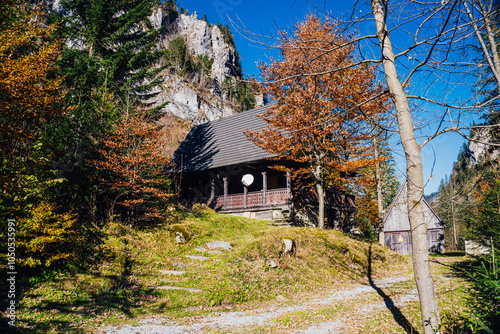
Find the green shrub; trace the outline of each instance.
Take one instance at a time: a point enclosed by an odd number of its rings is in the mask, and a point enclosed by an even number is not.
[[[481,258],[479,263],[474,272],[469,275],[473,286],[470,304],[473,314],[477,318],[476,322],[481,325],[483,331],[489,333],[500,333],[500,263],[499,259],[500,255],[495,249],[491,256]]]

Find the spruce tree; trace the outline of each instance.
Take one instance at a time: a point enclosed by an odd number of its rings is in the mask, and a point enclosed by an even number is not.
[[[157,64],[162,54],[157,48],[159,31],[153,28],[148,18],[151,13],[156,0],[63,0],[61,3],[64,9],[64,33],[67,39],[68,48],[62,60],[61,66],[65,72],[68,86],[85,94],[107,82],[109,89],[123,97],[129,94],[134,94],[143,99],[150,94],[152,89],[160,83],[157,76],[161,68]]]
[[[101,220],[97,202],[104,199],[98,197],[105,192],[94,167],[90,162],[96,159],[97,151],[126,111],[131,108],[150,109],[146,102],[155,92],[155,88],[161,83],[158,74],[161,70],[159,63],[162,52],[157,48],[160,32],[153,27],[149,19],[157,0],[62,0],[61,5],[62,10],[51,17],[52,21],[60,21],[59,35],[65,39],[65,51],[60,62],[61,74],[65,76],[65,85],[68,90],[68,102],[73,108],[67,115],[52,123],[47,129],[51,139],[54,159],[53,163],[59,174],[67,180],[54,191],[63,205],[69,206],[80,212],[83,219],[87,218],[93,222]],[[126,108],[115,108],[116,105],[126,105]]]

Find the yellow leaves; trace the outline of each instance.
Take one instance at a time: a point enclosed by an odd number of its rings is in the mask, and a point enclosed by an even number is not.
[[[16,240],[20,255],[18,256],[19,264],[31,266],[43,265],[48,266],[56,260],[75,256],[69,249],[75,249],[75,245],[78,235],[73,229],[76,222],[75,216],[70,213],[55,213],[54,208],[50,203],[42,202],[30,211],[27,218],[21,219],[17,222],[18,230],[16,236]]]
[[[19,20],[0,32],[0,111],[1,115],[0,130],[2,140],[7,144],[8,150],[1,149],[3,155],[8,157],[27,153],[19,150],[23,147],[30,147],[30,145],[23,145],[24,142],[32,140],[40,130],[42,122],[63,114],[66,110],[62,107],[64,100],[64,95],[59,88],[63,78],[50,76],[61,50],[61,42],[50,42],[49,38],[56,26],[43,27],[35,18],[37,12],[28,17]]]

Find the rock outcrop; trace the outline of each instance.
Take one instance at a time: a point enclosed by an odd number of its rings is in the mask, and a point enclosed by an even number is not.
[[[494,160],[498,159],[500,150],[497,149],[493,146],[489,144],[492,142],[491,129],[489,128],[482,128],[484,129],[477,130],[474,134],[472,140],[469,141],[469,150],[474,158],[471,160],[472,164],[476,164],[481,161],[485,159],[489,159]]]
[[[198,19],[196,11],[191,15],[180,14],[158,7],[150,18],[155,28],[164,28],[159,45],[160,49],[167,50],[171,41],[179,37],[184,39],[190,54],[195,57],[205,57],[211,62],[210,77],[205,79],[204,83],[197,80],[190,80],[185,77],[167,70],[163,72],[164,82],[162,89],[155,99],[156,106],[168,101],[168,105],[162,110],[197,124],[234,114],[236,112],[235,107],[225,102],[221,103],[221,98],[213,85],[205,84],[216,78],[220,86],[228,79],[234,82],[239,79],[235,71],[239,66],[235,48],[225,41],[223,33],[217,25],[211,25],[206,21]]]
[[[226,98],[227,91],[224,91],[224,87],[235,86],[241,78],[241,70],[236,49],[224,34],[218,25],[211,24],[204,20],[198,19],[196,11],[192,15],[180,14],[175,6],[169,5],[156,6],[149,18],[153,28],[161,31],[158,44],[159,49],[168,52],[171,42],[181,37],[185,42],[190,59],[198,60],[202,58],[210,66],[206,70],[194,69],[200,73],[187,73],[177,68],[167,67],[161,74],[164,82],[162,86],[158,88],[156,96],[147,102],[157,106],[168,103],[161,111],[183,119],[192,124],[198,124],[231,115],[238,111],[242,108],[232,101]],[[64,15],[71,15],[70,13],[66,13],[59,0],[45,0],[52,9]],[[67,41],[68,47],[83,48],[82,41]]]

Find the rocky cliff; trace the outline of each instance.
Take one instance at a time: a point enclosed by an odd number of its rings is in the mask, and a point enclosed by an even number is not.
[[[473,165],[488,159],[493,160],[497,160],[500,154],[500,150],[493,145],[489,144],[493,142],[492,133],[491,135],[492,128],[483,128],[481,129],[476,129],[472,136],[472,140],[469,141],[469,150],[473,157],[474,158],[470,160]]]
[[[222,104],[214,79],[215,79],[224,92],[223,85],[230,83],[234,84],[242,77],[238,75],[239,63],[235,47],[226,41],[221,29],[216,25],[211,25],[206,21],[198,19],[196,11],[191,15],[180,14],[176,11],[158,7],[150,18],[155,28],[163,28],[159,44],[159,48],[176,53],[175,47],[179,48],[179,43],[175,43],[180,37],[184,40],[189,54],[185,57],[190,59],[180,59],[181,64],[178,59],[170,63],[162,73],[164,80],[163,86],[156,98],[156,104],[169,102],[164,111],[181,118],[190,120],[195,123],[201,123],[230,115],[238,111],[238,106],[231,102],[224,96]],[[188,61],[194,63],[204,60],[206,66],[197,66],[191,71],[182,71]]]
[[[183,119],[192,124],[197,124],[234,114],[239,111],[251,108],[255,105],[255,97],[248,83],[242,81],[242,71],[229,27],[210,24],[207,20],[198,19],[196,11],[190,15],[179,12],[175,4],[165,1],[162,5],[156,6],[149,18],[154,28],[160,31],[158,42],[158,49],[165,51],[165,56],[160,65],[164,68],[161,73],[163,84],[157,91],[157,95],[149,101],[153,106],[157,106],[168,103],[161,111]],[[50,2],[53,10],[60,12],[64,10],[61,6],[59,0],[55,0]],[[74,48],[74,43],[67,42]]]

